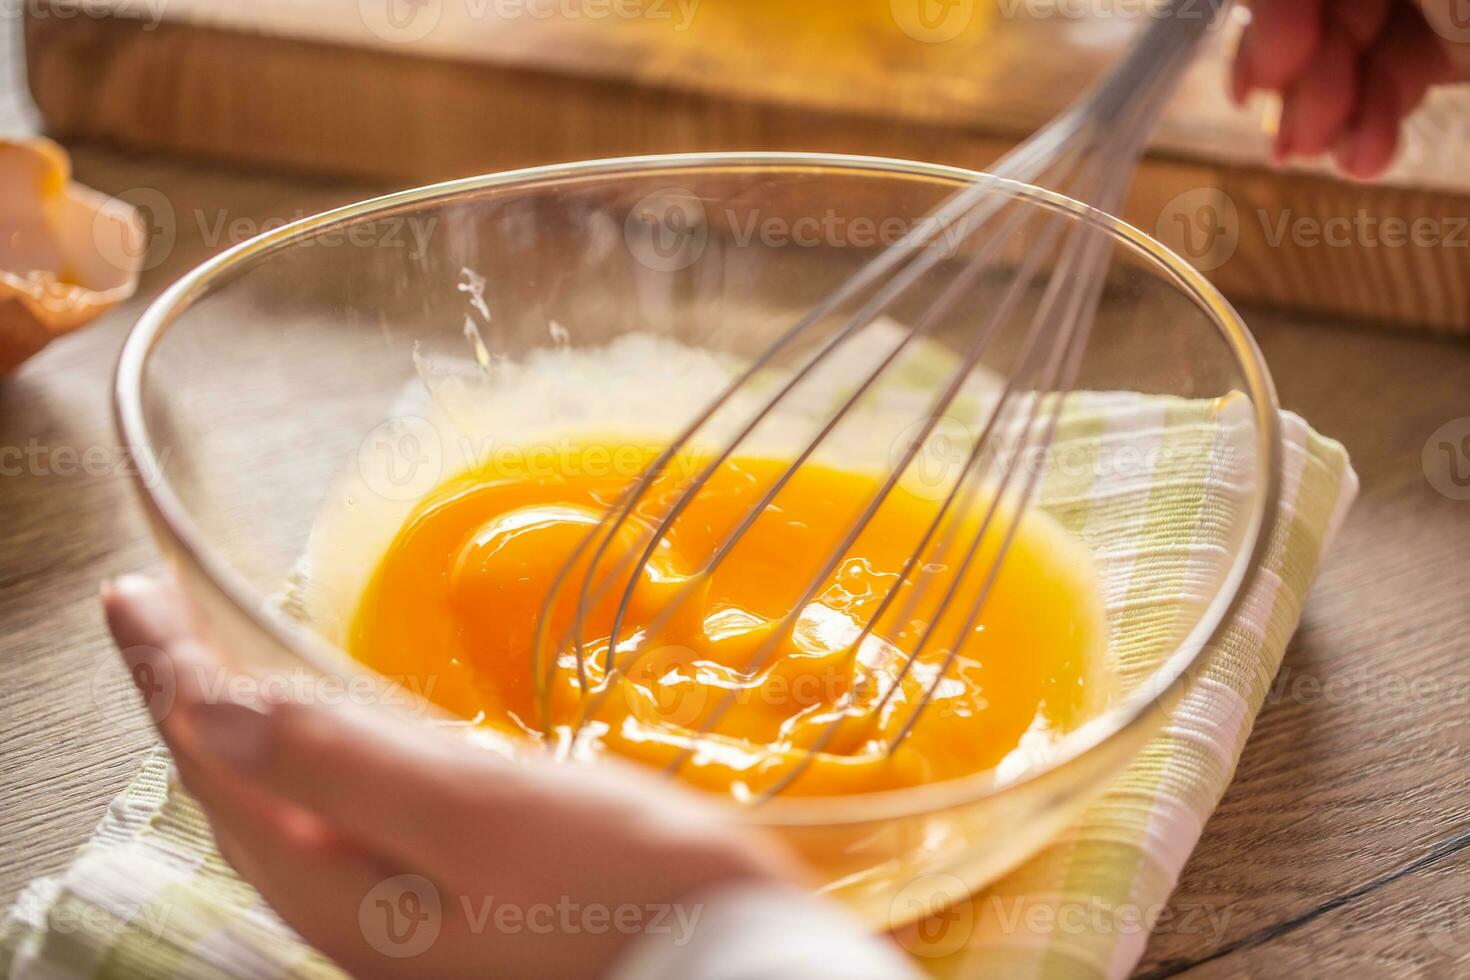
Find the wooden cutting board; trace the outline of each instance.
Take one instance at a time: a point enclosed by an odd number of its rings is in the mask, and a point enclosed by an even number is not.
[[[219,0],[88,0],[32,0],[25,31],[30,86],[49,131],[64,139],[100,139],[131,147],[408,184],[529,165],[626,154],[719,149],[779,149],[866,153],[983,167],[1056,112],[1102,72],[1146,20],[1137,3],[1108,7],[1131,15],[1076,17],[1088,5],[1049,0],[691,0],[266,0],[248,5]],[[1445,94],[1417,120],[1407,153],[1388,181],[1351,185],[1313,167],[1280,172],[1267,166],[1271,106],[1240,110],[1226,103],[1223,82],[1233,27],[1212,32],[1208,51],[1186,78],[1134,186],[1124,216],[1197,263],[1236,301],[1470,336],[1470,182],[1461,135],[1470,100]]]

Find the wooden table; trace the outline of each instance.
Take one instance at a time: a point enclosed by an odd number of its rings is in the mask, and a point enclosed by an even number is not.
[[[971,166],[988,164],[1067,105],[1113,61],[1143,17],[1076,17],[1107,2],[964,1],[949,5],[965,28],[948,43],[922,43],[900,11],[917,9],[914,0],[712,0],[682,30],[657,11],[674,12],[673,0],[632,4],[650,17],[523,17],[520,10],[556,6],[546,0],[501,4],[422,1],[411,21],[432,31],[416,41],[363,16],[385,1],[353,0],[167,0],[164,23],[140,30],[140,0],[86,0],[93,17],[68,14],[78,0],[27,0],[26,42],[31,85],[50,128],[74,139],[251,165],[416,184],[550,162],[689,150],[802,150],[857,153]],[[1367,319],[1470,336],[1470,185],[1465,120],[1470,118],[1470,88],[1444,88],[1413,118],[1397,166],[1383,182],[1357,186],[1332,177],[1323,163],[1267,168],[1274,114],[1264,97],[1242,111],[1224,93],[1233,33],[1211,32],[1157,127],[1121,215],[1206,268],[1227,296],[1314,315]],[[1403,247],[1405,220],[1426,221],[1444,247]],[[110,7],[134,16],[95,16]]]
[[[1363,494],[1324,572],[1231,788],[1207,828],[1140,969],[1149,976],[1329,975],[1465,976],[1470,966],[1470,608],[1467,598],[1470,504],[1438,494],[1425,475],[1420,452],[1441,424],[1470,415],[1470,345],[1247,311],[1279,383],[1284,404],[1348,446],[1363,481]],[[165,261],[147,274],[140,297],[79,334],[62,339],[0,385],[0,463],[0,755],[0,906],[10,903],[26,880],[61,868],[129,778],[152,739],[140,713],[125,719],[99,714],[92,681],[111,651],[95,600],[99,579],[158,566],[156,554],[126,482],[110,472],[121,456],[107,410],[110,374],[121,339],[148,298],[211,251],[204,240],[225,218],[255,221],[344,202],[375,190],[81,149],[75,152],[78,178],[109,193],[149,187],[166,196],[177,214],[178,240]]]

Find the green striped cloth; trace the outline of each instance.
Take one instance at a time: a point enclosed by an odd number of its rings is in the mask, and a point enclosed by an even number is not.
[[[957,920],[967,939],[960,950],[925,964],[937,975],[1066,978],[1126,977],[1134,970],[1156,925],[1198,938],[1202,948],[1222,941],[1229,910],[1215,905],[1168,911],[1168,899],[1206,821],[1226,789],[1296,626],[1310,586],[1357,493],[1358,481],[1343,446],[1314,432],[1298,416],[1283,412],[1284,472],[1279,511],[1262,568],[1238,614],[1212,648],[1165,727],[1072,828],[1017,870],[978,895]],[[1043,504],[1103,553],[1114,662],[1127,687],[1147,676],[1162,651],[1158,632],[1210,580],[1225,557],[1225,524],[1218,519],[1239,475],[1232,460],[1230,406],[1223,411],[1197,403],[1140,399],[1130,408],[1125,400],[1097,414],[1075,413],[1061,440],[1100,457],[1107,444],[1150,449],[1157,464],[1146,480],[1129,479],[1126,466],[1043,485]],[[1119,524],[1133,525],[1123,544],[1116,532]]]
[[[1127,975],[1139,960],[1149,933],[1208,817],[1226,787],[1294,629],[1316,571],[1357,490],[1343,447],[1314,433],[1297,417],[1284,414],[1285,462],[1282,501],[1262,575],[1166,728],[1070,831],[961,911],[962,943],[921,962],[939,976],[1098,977]],[[1112,632],[1111,665],[1124,689],[1143,680],[1188,627],[1231,554],[1229,515],[1241,508],[1249,466],[1249,417],[1240,398],[1194,401],[1128,394],[1088,394],[1071,402],[1041,475],[1041,503],[1099,556]],[[197,806],[168,781],[168,758],[151,754],[134,783],[112,804],[97,833],[62,874],[29,885],[0,932],[0,974],[31,978],[168,976],[251,978],[338,975],[329,963],[301,943],[219,859]]]

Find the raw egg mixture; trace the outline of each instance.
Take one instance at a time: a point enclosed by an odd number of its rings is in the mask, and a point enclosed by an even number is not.
[[[1098,586],[1087,551],[1046,513],[1026,511],[977,620],[967,623],[1013,514],[1002,509],[967,572],[960,568],[989,501],[980,499],[940,527],[923,562],[904,567],[940,510],[940,496],[898,486],[853,543],[832,559],[880,486],[874,471],[805,464],[727,551],[721,549],[790,464],[787,456],[735,455],[714,468],[706,485],[651,548],[655,528],[710,457],[691,451],[674,459],[602,548],[582,547],[655,456],[645,441],[603,435],[581,439],[561,454],[561,465],[535,472],[486,462],[452,477],[415,504],[362,593],[345,638],[352,655],[386,675],[434,678],[432,699],[458,716],[572,756],[611,752],[654,766],[671,767],[696,785],[746,798],[779,787],[787,796],[855,794],[931,783],[1031,760],[1095,708],[1105,632]],[[928,692],[933,700],[909,731],[916,707]]]

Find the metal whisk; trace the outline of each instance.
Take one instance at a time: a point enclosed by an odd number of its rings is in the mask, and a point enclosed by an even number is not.
[[[1166,0],[1151,10],[1153,20],[1121,63],[1086,96],[998,163],[990,174],[944,201],[911,239],[887,249],[794,324],[751,363],[653,462],[564,566],[541,609],[535,646],[535,683],[545,716],[547,686],[558,652],[572,647],[582,698],[579,726],[595,716],[618,676],[640,652],[620,653],[630,601],[639,578],[671,528],[737,448],[819,365],[907,294],[940,262],[968,244],[974,252],[908,329],[720,543],[704,567],[642,631],[652,637],[723,561],[821,445],[915,340],[931,331],[1012,242],[1025,217],[1004,214],[1006,195],[992,193],[1001,179],[1048,186],[1108,214],[1118,209],[1146,139],[1202,38],[1230,0]],[[980,615],[1037,484],[1039,469],[1022,466],[1023,452],[993,452],[1001,428],[1022,447],[1046,449],[1055,435],[1064,400],[1075,384],[1103,288],[1111,252],[1107,234],[1087,219],[1068,223],[1055,215],[1020,254],[1009,284],[972,334],[953,374],[934,397],[916,435],[859,516],[748,664],[750,674],[766,668],[785,635],[842,562],[910,466],[1050,257],[1054,258],[1003,388],[987,414],[957,480],[848,654],[853,658],[918,569],[961,546],[958,570],[895,679],[870,710],[880,716],[920,656],[936,641],[940,622],[988,540],[995,549],[987,567],[976,568],[981,584],[952,643],[935,649],[941,665],[886,746],[891,755],[918,724]],[[678,454],[755,379],[841,308],[860,299],[862,304],[765,398],[665,509],[641,547],[599,576],[615,538]],[[621,590],[598,685],[590,685],[584,631],[589,611],[616,588]],[[837,734],[840,718],[829,722],[800,760],[752,797],[758,803],[787,789]],[[551,636],[552,604],[580,566],[575,620],[563,636]],[[942,535],[947,515],[966,513],[987,480],[994,491],[968,541],[959,541],[961,522],[953,519]],[[729,691],[698,729],[700,737],[711,732],[735,701]],[[895,621],[908,622],[921,589],[914,587]],[[677,773],[696,750],[684,748],[668,768]],[[1000,505],[1007,492],[1020,502],[1011,510]]]

